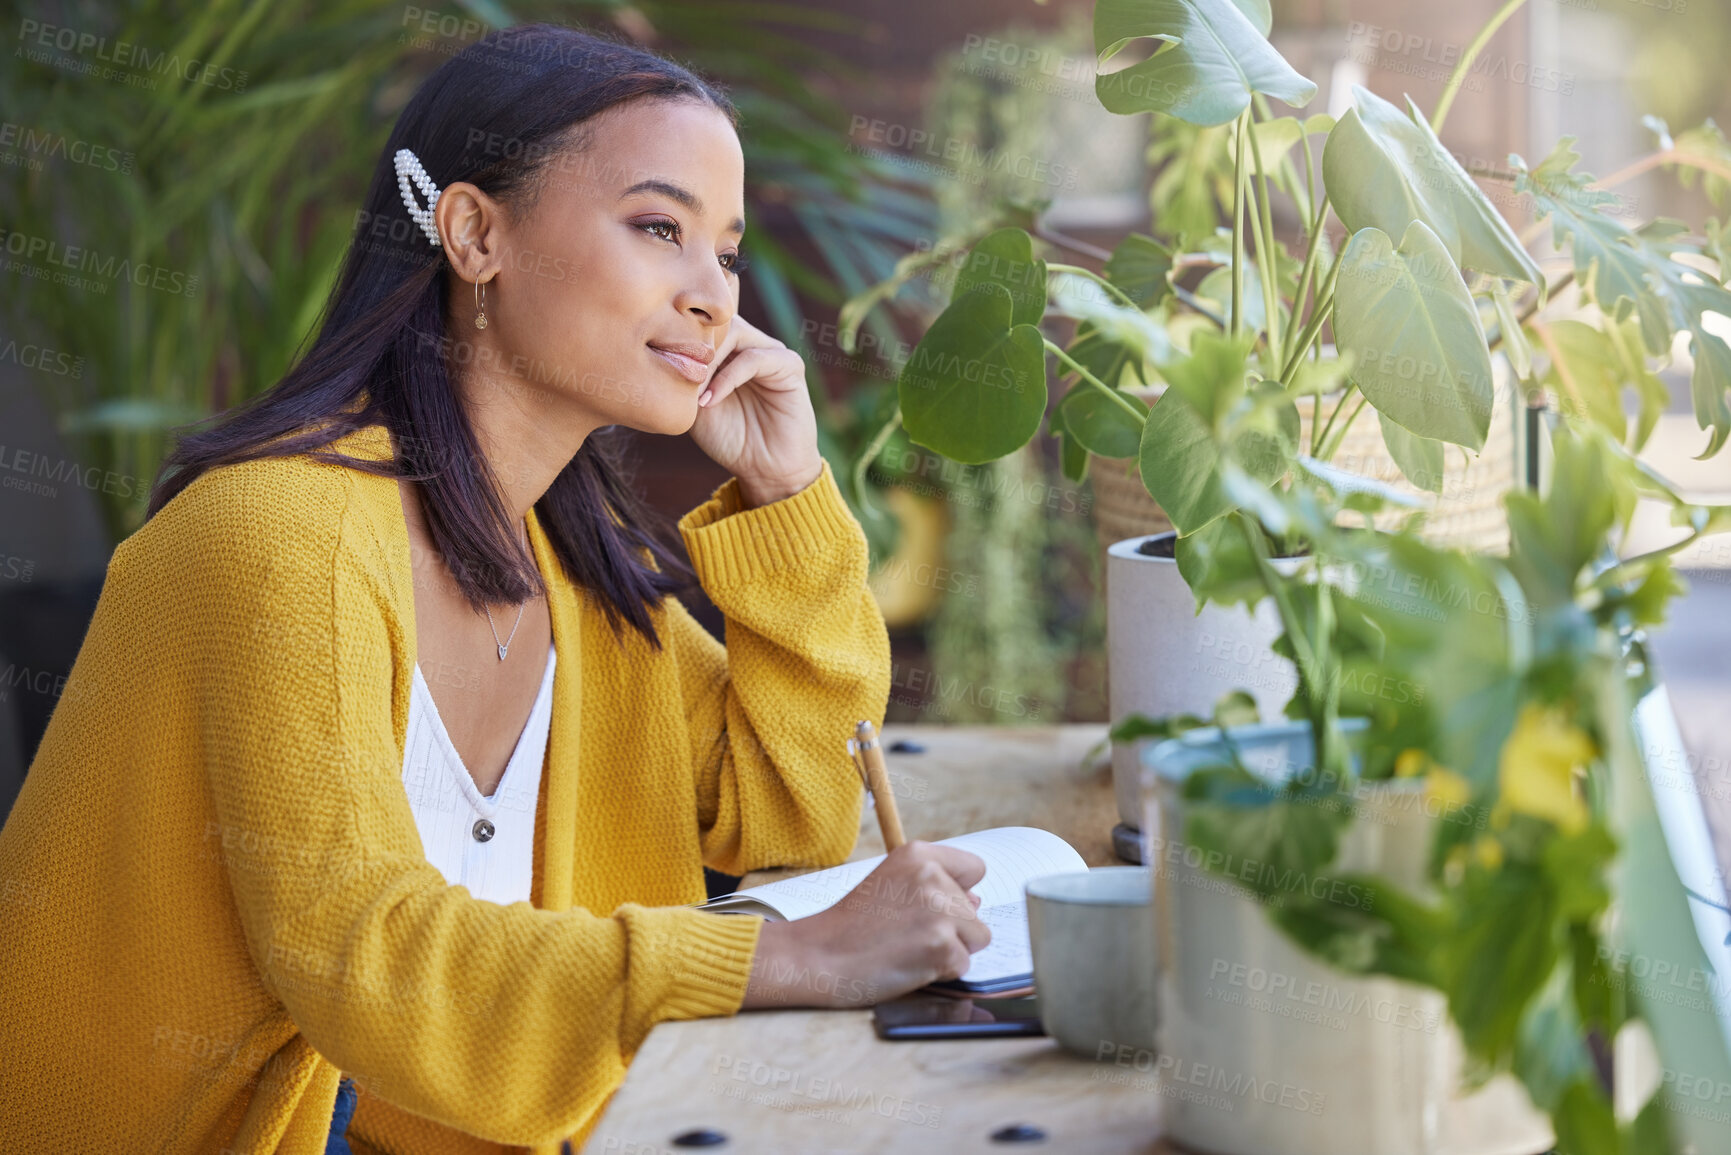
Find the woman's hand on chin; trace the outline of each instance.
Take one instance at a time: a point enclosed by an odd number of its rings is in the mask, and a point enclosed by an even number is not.
[[[728,335],[718,348],[714,370],[699,396],[699,408],[689,434],[705,453],[739,479],[741,493],[748,507],[760,506],[796,494],[820,476],[822,460],[817,447],[816,420],[805,379],[805,365],[797,353],[736,315],[730,323]]]

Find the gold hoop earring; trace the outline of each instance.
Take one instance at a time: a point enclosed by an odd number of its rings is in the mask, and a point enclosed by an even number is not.
[[[484,282],[476,282],[476,305],[477,311],[475,319],[475,325],[479,330],[487,327],[488,322],[484,312]]]

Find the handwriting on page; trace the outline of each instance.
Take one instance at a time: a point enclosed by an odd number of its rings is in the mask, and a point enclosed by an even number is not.
[[[985,982],[1032,973],[1033,967],[1025,902],[1019,901],[990,907],[983,904],[978,912],[980,919],[991,929],[992,937],[988,945],[971,956],[969,967],[962,977],[972,982]]]
[[[982,908],[1024,903],[1024,889],[1028,880],[1043,875],[1088,869],[1085,862],[1062,838],[1047,831],[1024,827],[1007,827],[980,831],[944,840],[940,844],[958,847],[979,855],[987,864],[987,875],[972,889],[980,896]]]

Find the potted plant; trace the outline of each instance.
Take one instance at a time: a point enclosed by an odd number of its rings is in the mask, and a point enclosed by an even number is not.
[[[1178,1141],[1227,1155],[1273,1150],[1341,1155],[1442,1151],[1512,1075],[1549,1120],[1561,1153],[1722,1150],[1731,1131],[1677,1094],[1676,1078],[1731,1080],[1731,1060],[1717,1021],[1630,980],[1627,958],[1662,959],[1681,974],[1711,974],[1688,904],[1707,899],[1683,887],[1666,851],[1631,723],[1635,703],[1648,698],[1653,679],[1641,632],[1682,588],[1668,557],[1731,522],[1731,508],[1692,506],[1591,420],[1562,418],[1549,493],[1510,493],[1511,552],[1505,557],[1443,549],[1414,536],[1342,527],[1343,513],[1373,511],[1380,497],[1323,467],[1282,488],[1261,483],[1228,460],[1225,482],[1242,506],[1228,520],[1246,547],[1212,572],[1201,595],[1268,597],[1283,621],[1280,648],[1298,668],[1293,723],[1194,729],[1149,750],[1163,958],[1163,1047],[1177,1060],[1298,1084],[1343,1111],[1293,1112],[1254,1098],[1229,1111],[1176,1100],[1169,1127]],[[1621,561],[1610,547],[1640,498],[1662,502],[1689,533],[1669,547]],[[1296,574],[1271,567],[1263,542],[1294,533],[1312,548]],[[1517,1125],[1479,1137],[1474,1150],[1540,1150]],[[1651,1035],[1660,1057],[1644,1084],[1631,1040]],[[1478,1095],[1457,1093],[1463,1072],[1485,1087]]]
[[[1635,451],[1650,433],[1666,394],[1656,374],[1679,331],[1689,334],[1696,415],[1716,451],[1731,430],[1731,347],[1703,319],[1731,309],[1731,291],[1703,275],[1694,258],[1720,251],[1716,228],[1701,243],[1663,222],[1632,230],[1606,212],[1616,198],[1576,168],[1567,138],[1542,163],[1506,174],[1575,266],[1548,282],[1511,227],[1438,138],[1449,100],[1429,118],[1360,89],[1341,118],[1275,116],[1270,100],[1301,108],[1317,91],[1267,41],[1271,20],[1266,0],[1097,0],[1094,43],[1104,65],[1133,42],[1153,41],[1158,50],[1136,64],[1096,76],[1096,94],[1107,109],[1225,130],[1232,161],[1230,227],[1201,252],[1177,253],[1147,235],[1125,237],[1099,271],[1047,259],[1065,240],[1033,223],[969,236],[947,308],[931,323],[899,375],[897,408],[856,467],[861,470],[892,429],[959,462],[989,462],[1028,443],[1045,425],[1069,477],[1080,480],[1092,457],[1134,460],[1142,483],[1175,527],[1162,558],[1141,542],[1108,550],[1110,718],[1206,711],[1222,692],[1247,682],[1263,713],[1274,713],[1291,690],[1270,660],[1275,621],[1194,594],[1235,537],[1228,517],[1239,505],[1220,478],[1229,451],[1253,479],[1278,484],[1301,462],[1330,462],[1367,407],[1375,413],[1375,438],[1414,488],[1441,492],[1449,475],[1445,448],[1476,454],[1491,442],[1496,352],[1529,397],[1553,387],[1566,407],[1602,424]],[[1654,162],[1731,178],[1731,150],[1710,126],[1666,142]],[[1132,751],[1113,750],[1122,822],[1134,828],[1137,768]],[[1274,197],[1286,197],[1305,226],[1301,255],[1287,251],[1273,231]],[[1570,283],[1598,314],[1552,322],[1540,310]],[[843,347],[866,311],[895,292],[889,282],[855,299],[840,325]],[[1462,56],[1446,91],[1456,92],[1491,31],[1521,4],[1512,0]],[[1074,323],[1073,338],[1062,346],[1041,328],[1053,319]],[[1048,359],[1072,384],[1049,405]],[[1234,658],[1212,670],[1193,660],[1213,645]],[[1633,388],[1642,417],[1627,428],[1620,398]],[[1164,386],[1152,407],[1136,394],[1138,378]],[[1338,253],[1326,226],[1331,213],[1346,229]]]

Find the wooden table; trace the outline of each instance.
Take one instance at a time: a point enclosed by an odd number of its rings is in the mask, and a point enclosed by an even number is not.
[[[702,1128],[722,1133],[728,1142],[708,1150],[756,1155],[822,1155],[826,1153],[944,1153],[1036,1151],[1081,1155],[1177,1155],[1160,1137],[1162,1096],[1174,1088],[1145,1071],[1070,1056],[1047,1038],[886,1043],[875,1038],[868,1011],[785,1010],[662,1024],[652,1031],[583,1151],[592,1155],[679,1155],[672,1138]],[[1106,733],[1104,724],[1019,728],[893,724],[885,727],[886,746],[903,737],[925,745],[925,753],[886,755],[907,837],[931,840],[998,825],[1033,825],[1051,830],[1069,841],[1091,866],[1114,865],[1110,832],[1117,819],[1109,761],[1101,757],[1085,769],[1082,756]],[[874,818],[866,810],[854,858],[872,857],[884,850]],[[1036,1126],[1046,1134],[1044,1143],[994,1143],[992,1133],[1017,1124]],[[1446,1145],[1452,1151],[1491,1150],[1463,1134]],[[794,872],[758,872],[744,880],[746,887]]]
[[[648,1037],[584,1151],[673,1155],[672,1137],[700,1127],[723,1132],[731,1141],[719,1151],[801,1155],[829,1152],[1002,1152],[1021,1149],[1085,1153],[1162,1153],[1171,1150],[1159,1142],[1159,1100],[1148,1075],[1068,1056],[1047,1038],[884,1043],[874,1036],[868,1012],[791,1010],[661,1024]],[[902,737],[925,745],[923,754],[885,754],[907,837],[931,840],[995,826],[1034,824],[1069,840],[1091,866],[1120,864],[1111,850],[1110,831],[1117,818],[1108,760],[1083,770],[1083,755],[1105,735],[1105,724],[1019,728],[891,723],[883,730],[886,747]],[[992,1143],[992,1132],[1019,1122],[1040,1127],[1049,1138],[1039,1145]],[[854,859],[884,852],[874,817],[867,807]],[[758,872],[743,881],[747,887],[795,872]]]

